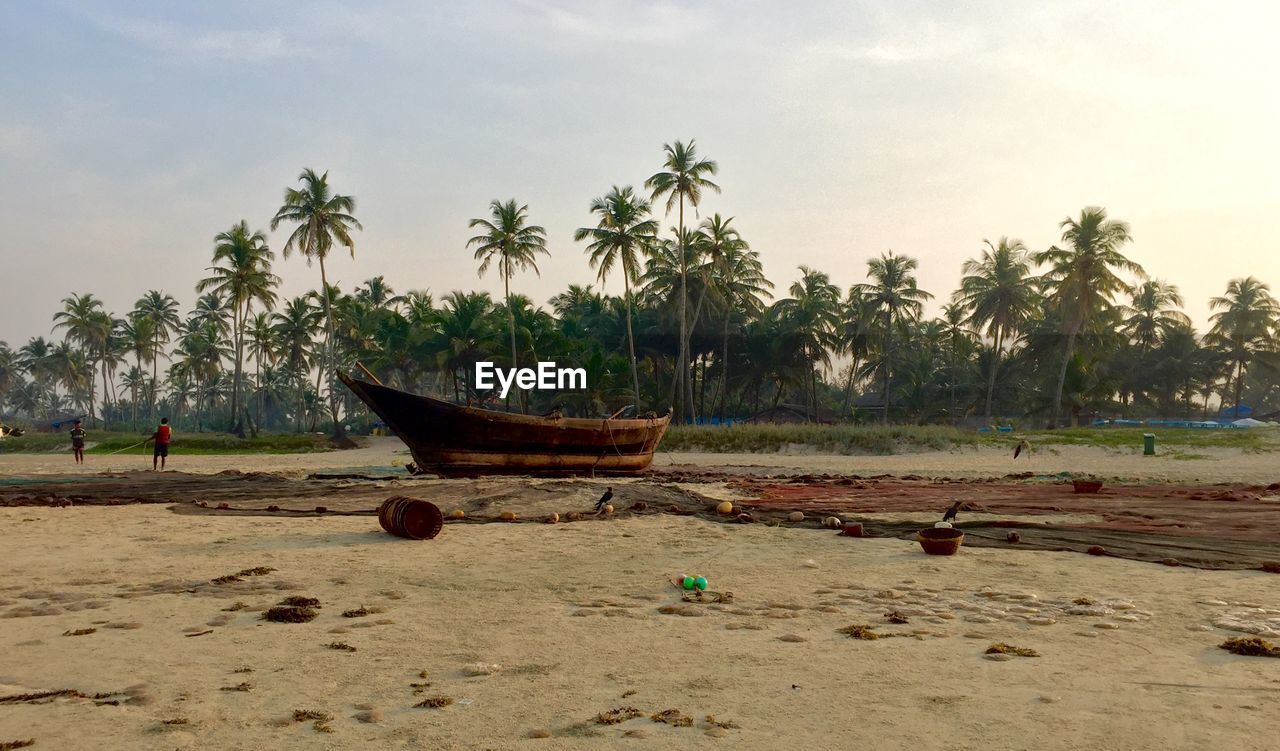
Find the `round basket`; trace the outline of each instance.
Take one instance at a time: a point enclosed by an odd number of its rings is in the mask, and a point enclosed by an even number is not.
[[[964,536],[962,531],[954,528],[929,528],[918,531],[917,540],[925,553],[932,555],[955,555],[961,546]]]
[[[422,500],[405,497],[393,497],[384,502],[378,512],[379,521],[384,530],[394,535],[415,540],[431,539],[438,535],[443,526],[443,516],[440,510],[435,504]]]

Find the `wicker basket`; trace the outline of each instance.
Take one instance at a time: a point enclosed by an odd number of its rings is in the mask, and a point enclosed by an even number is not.
[[[932,555],[953,555],[957,553],[962,543],[964,535],[962,531],[954,528],[929,528],[918,531],[917,540],[925,553]]]

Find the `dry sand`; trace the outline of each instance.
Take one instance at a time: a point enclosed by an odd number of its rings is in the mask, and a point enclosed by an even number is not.
[[[69,688],[123,702],[98,706],[92,699],[58,698],[43,704],[0,704],[0,741],[36,738],[37,748],[598,748],[602,747],[697,748],[1057,749],[1273,748],[1280,660],[1236,657],[1215,647],[1232,633],[1211,624],[1270,629],[1280,612],[1275,576],[1254,572],[1207,572],[1067,554],[967,548],[955,558],[928,558],[910,541],[845,539],[823,531],[725,525],[671,516],[553,525],[450,525],[432,542],[410,542],[386,536],[369,516],[289,519],[176,515],[161,506],[0,509],[0,562],[7,572],[0,590],[0,695]],[[260,611],[290,594],[320,598],[320,616],[309,624],[279,624],[260,621]],[[666,577],[681,572],[708,576],[714,590],[734,593],[732,605],[684,604]],[[920,638],[851,640],[836,630],[858,622]],[[1041,657],[992,661],[982,652],[999,640],[1039,651]],[[644,716],[616,725],[597,725],[598,712],[634,706]],[[296,709],[332,714],[328,734],[291,718]],[[671,708],[694,719],[688,728],[654,723],[649,715]],[[277,570],[219,586],[209,580],[257,565]],[[1110,607],[1096,615],[1065,613],[1080,596]],[[454,699],[444,708],[413,708],[434,695]],[[895,608],[912,622],[889,626],[882,615]],[[378,613],[345,619],[341,611],[363,605]],[[724,730],[706,725],[707,714],[738,726]],[[328,649],[331,642],[346,642],[355,652]]]
[[[1012,459],[1008,450],[993,447],[899,454],[890,456],[768,453],[736,454],[658,452],[654,467],[693,466],[707,467],[788,469],[796,471],[874,474],[917,474],[960,478],[997,477],[1012,473],[1056,474],[1063,472],[1097,475],[1110,478],[1162,480],[1191,483],[1200,482],[1270,483],[1280,481],[1277,453],[1221,448],[1182,449],[1161,447],[1157,456],[1144,458],[1138,449],[1129,451],[1087,446],[1048,446],[1036,448],[1029,458]],[[300,454],[215,455],[183,455],[180,443],[173,446],[168,468],[188,472],[217,472],[222,470],[303,472],[327,469],[401,469],[409,458],[408,452],[398,438],[374,437],[361,449]],[[152,457],[136,455],[88,456],[86,464],[77,468],[68,451],[39,454],[0,454],[0,474],[62,474],[149,469]]]
[[[0,508],[0,742],[34,738],[38,748],[594,748],[620,746],[675,748],[1077,749],[1274,748],[1280,660],[1231,656],[1216,646],[1229,636],[1255,632],[1280,643],[1280,578],[1255,571],[1201,571],[1074,554],[966,547],[956,558],[927,558],[912,541],[841,538],[827,531],[724,524],[666,515],[553,525],[451,524],[432,542],[410,542],[387,536],[367,515],[290,518],[175,514],[161,505]],[[1202,459],[1142,456],[1067,446],[1016,463],[995,450],[862,457],[680,454],[660,456],[657,464],[960,476],[1063,471],[1186,481],[1275,482],[1273,456],[1201,449]],[[398,440],[376,439],[360,450],[302,455],[183,456],[176,446],[170,467],[190,472],[352,470],[366,472],[401,467],[407,456]],[[61,455],[0,455],[0,475],[137,470],[149,456],[90,457],[82,471]],[[678,573],[701,574],[735,597],[731,604],[685,604],[667,579]],[[278,624],[261,621],[262,611],[289,595],[317,597],[322,605],[310,624]],[[1037,650],[1041,657],[995,661],[983,656],[987,646],[1000,641]],[[5,696],[61,689],[102,698],[57,697],[38,703],[4,703]],[[836,632],[854,623],[905,636],[861,642]],[[597,714],[631,706],[643,714],[617,725],[596,724]],[[689,727],[655,723],[649,715],[671,708],[693,719]],[[221,585],[210,580],[258,565],[276,570]],[[292,720],[296,709],[332,715],[327,724]],[[454,700],[440,709],[413,706],[437,695]],[[906,626],[886,623],[890,609],[908,615]],[[346,619],[341,612],[363,606],[375,613]],[[736,727],[709,726],[707,714]]]

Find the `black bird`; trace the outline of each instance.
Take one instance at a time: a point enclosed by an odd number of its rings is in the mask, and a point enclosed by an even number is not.
[[[1021,439],[1015,449],[1013,456],[1014,459],[1017,459],[1021,453],[1025,451],[1029,453],[1030,447],[1029,442],[1025,439]]]
[[[596,512],[600,512],[607,503],[613,498],[612,487],[607,487],[606,491],[599,500],[595,507]]]
[[[948,522],[954,521],[962,503],[957,501],[952,506],[948,508],[944,514],[943,521]]]

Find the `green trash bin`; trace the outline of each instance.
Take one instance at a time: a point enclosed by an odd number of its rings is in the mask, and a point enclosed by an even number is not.
[[[1143,438],[1143,454],[1146,456],[1151,456],[1155,455],[1155,434],[1151,433],[1144,433]]]

